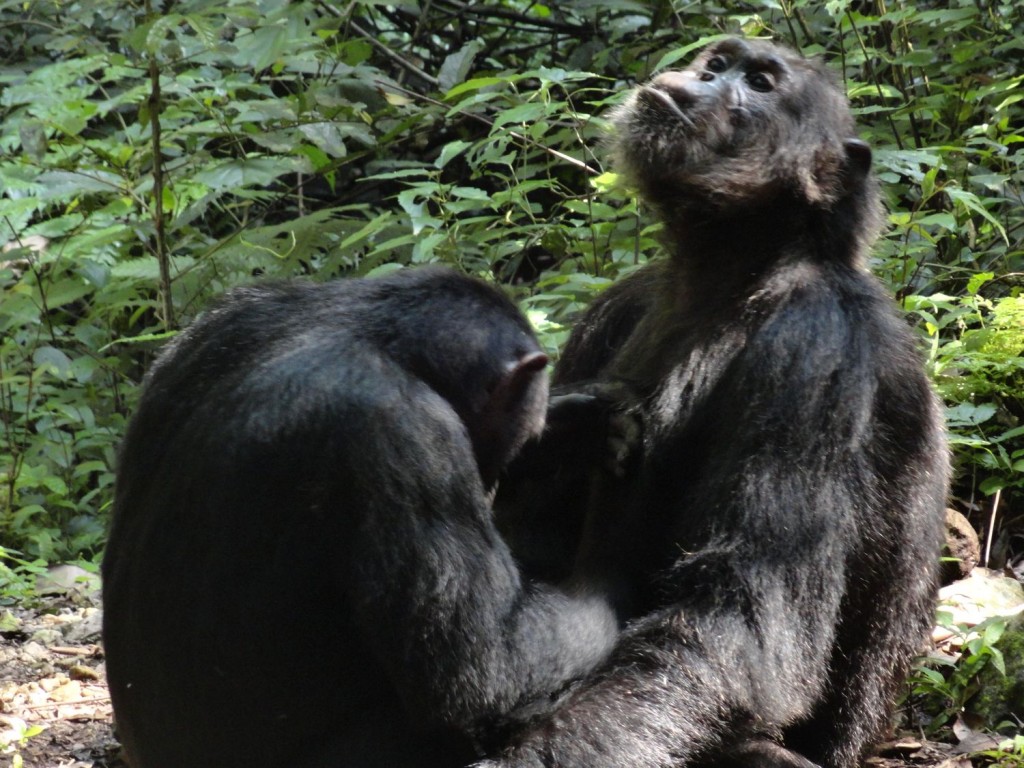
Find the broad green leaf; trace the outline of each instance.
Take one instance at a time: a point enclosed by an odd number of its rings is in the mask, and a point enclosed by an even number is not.
[[[477,55],[484,47],[484,43],[479,40],[472,40],[457,51],[447,56],[444,60],[438,75],[439,86],[451,95],[450,91],[456,85],[464,81],[472,66]]]
[[[469,147],[473,144],[467,141],[453,141],[445,145],[442,149],[437,160],[435,161],[434,166],[439,169],[444,168],[453,158],[462,154]]]
[[[194,182],[203,184],[213,190],[233,188],[266,186],[281,176],[303,170],[306,162],[298,162],[296,158],[252,157],[244,159],[224,161],[196,173],[193,178]]]
[[[454,86],[447,91],[445,95],[447,99],[452,99],[465,93],[470,92],[477,91],[481,89],[516,81],[518,77],[511,78],[495,77],[482,77],[468,80],[465,82]]]
[[[42,198],[65,198],[71,195],[93,193],[119,193],[122,188],[123,180],[117,175],[98,169],[86,169],[81,171],[70,171],[56,170],[43,172],[37,177],[37,181],[42,185],[39,194]]]

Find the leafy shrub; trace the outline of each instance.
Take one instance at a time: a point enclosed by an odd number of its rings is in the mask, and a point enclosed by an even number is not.
[[[263,277],[362,275],[400,265],[440,260],[509,285],[555,353],[575,312],[616,278],[655,256],[658,236],[635,201],[603,167],[604,113],[633,82],[687,57],[699,45],[725,32],[776,36],[806,53],[828,55],[851,95],[889,197],[891,226],[872,264],[918,319],[940,387],[948,400],[961,473],[956,492],[969,501],[1000,489],[1007,509],[1021,500],[1020,299],[1024,266],[1021,178],[1023,6],[1010,0],[892,5],[848,1],[727,4],[573,0],[552,6],[515,0],[492,4],[381,5],[365,0],[340,5],[308,0],[185,0],[168,7],[97,0],[0,2],[0,222],[0,533],[27,561],[96,555],[101,549],[117,448],[142,374],[160,343],[228,286]]]

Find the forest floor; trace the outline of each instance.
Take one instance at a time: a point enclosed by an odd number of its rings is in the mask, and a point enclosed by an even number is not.
[[[41,598],[29,607],[15,606],[0,610],[0,766],[14,766],[19,755],[25,768],[127,768],[119,756],[120,748],[112,731],[112,708],[106,684],[102,648],[100,644],[101,616],[98,593],[73,587],[69,592]],[[17,737],[37,725],[41,731],[20,741]]]
[[[112,729],[112,707],[107,689],[100,633],[101,613],[97,594],[76,588],[63,594],[45,597],[29,607],[0,608],[0,767],[14,766],[19,756],[25,768],[126,768]],[[973,768],[964,748],[908,736],[879,747],[878,754],[867,761],[867,768]],[[43,730],[20,741],[16,737],[35,725]]]

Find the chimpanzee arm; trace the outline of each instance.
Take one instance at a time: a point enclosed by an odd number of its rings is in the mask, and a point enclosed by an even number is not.
[[[736,545],[723,541],[717,550],[709,546],[682,559],[673,572],[673,591],[691,589],[690,596],[642,618],[625,633],[611,659],[546,722],[533,730],[493,765],[611,768],[627,757],[630,767],[680,765],[748,736],[775,732],[801,713],[820,692],[816,687],[824,674],[841,597],[836,588],[843,578],[843,552],[831,560],[833,541],[805,541],[808,549],[796,557],[787,544],[773,543],[766,537],[789,534],[762,524]],[[790,482],[789,502],[825,511],[836,499]],[[763,482],[788,481],[765,474]],[[752,539],[758,535],[767,538],[761,548]],[[756,503],[750,496],[737,502]]]
[[[554,386],[545,430],[540,439],[529,442],[507,468],[499,486],[494,505],[499,527],[526,573],[550,581],[562,581],[572,576],[572,567],[587,521],[587,508],[593,471],[607,465],[609,415],[622,405],[621,394],[600,375],[659,296],[662,268],[651,264],[604,290],[576,325],[553,376]]]
[[[520,453],[509,465],[500,481],[494,506],[498,528],[512,549],[524,573],[531,577],[557,583],[571,578],[592,512],[588,503],[595,473],[622,474],[639,446],[642,427],[638,414],[624,412],[633,395],[622,385],[597,381],[568,384],[552,391],[543,434],[525,445]]]
[[[372,409],[359,407],[354,415],[372,425],[347,453],[345,462],[357,468],[344,481],[357,483],[354,492],[365,507],[365,517],[355,529],[353,573],[343,577],[356,611],[356,622],[390,674],[408,710],[423,724],[452,725],[468,730],[502,716],[524,702],[555,691],[566,682],[587,673],[606,656],[619,630],[606,598],[596,594],[571,595],[552,587],[524,582],[508,548],[496,530],[463,425],[445,402],[417,383],[390,403]],[[386,484],[374,484],[383,476],[380,467],[391,467]],[[373,487],[358,487],[364,478]]]

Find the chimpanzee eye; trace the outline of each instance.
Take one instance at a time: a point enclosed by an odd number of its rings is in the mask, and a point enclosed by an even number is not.
[[[718,56],[714,56],[707,61],[706,68],[707,70],[713,73],[719,73],[725,71],[728,67],[728,63],[726,59],[720,55]]]
[[[753,90],[760,92],[769,92],[774,90],[775,85],[774,80],[769,74],[762,72],[752,72],[747,75],[747,82]]]

